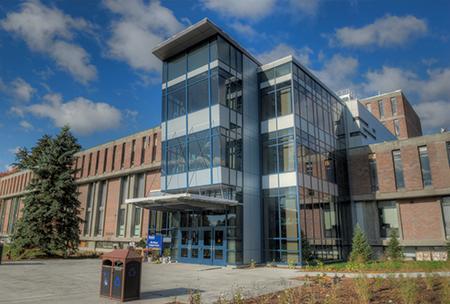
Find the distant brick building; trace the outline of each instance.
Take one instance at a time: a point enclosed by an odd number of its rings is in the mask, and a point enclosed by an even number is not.
[[[160,134],[160,128],[156,127],[76,153],[75,167],[79,170],[76,177],[81,205],[80,215],[84,222],[80,226],[82,247],[99,248],[111,248],[115,245],[119,247],[132,241],[138,241],[147,235],[149,225],[162,225],[161,212],[146,212],[142,209],[131,205],[125,205],[125,199],[145,195],[151,191],[160,189],[160,163],[161,157]],[[32,178],[32,173],[28,171],[14,171],[0,176],[0,237],[6,237],[13,232],[15,224],[20,216],[23,206],[22,197],[25,192],[25,188]]]
[[[379,253],[387,243],[390,230],[395,229],[399,233],[401,245],[404,246],[405,253],[411,257],[415,257],[418,252],[425,251],[435,252],[444,250],[445,245],[450,236],[450,132],[382,143],[351,149],[348,156],[351,191],[354,204],[354,219],[361,225],[368,235],[371,244],[377,248]]]
[[[404,94],[401,89],[396,91],[390,92],[362,99],[359,100],[376,118],[380,120],[390,132],[400,139],[403,139],[422,135],[422,131],[420,119]]]

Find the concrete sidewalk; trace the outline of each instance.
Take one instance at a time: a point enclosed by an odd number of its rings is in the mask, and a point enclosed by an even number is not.
[[[168,303],[176,299],[187,303],[191,290],[200,290],[202,303],[213,303],[222,295],[230,299],[237,291],[246,297],[264,294],[300,285],[301,281],[294,279],[300,274],[295,270],[272,268],[241,269],[185,264],[154,264],[144,263],[141,290],[141,300],[132,303]],[[5,263],[0,266],[0,303],[115,303],[99,297],[100,265],[100,260],[91,259],[85,260],[51,260]]]

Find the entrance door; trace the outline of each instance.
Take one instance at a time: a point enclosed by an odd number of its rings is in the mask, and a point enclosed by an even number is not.
[[[200,256],[199,231],[198,229],[182,229],[180,234],[180,262],[195,263],[199,263]]]
[[[205,264],[212,265],[226,265],[226,229],[223,227],[204,227],[206,228],[191,229],[187,228],[179,230],[181,233],[179,242],[180,254],[179,258],[180,262]]]

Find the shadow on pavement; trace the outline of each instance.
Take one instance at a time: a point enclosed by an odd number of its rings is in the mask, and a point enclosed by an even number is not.
[[[182,288],[174,288],[170,289],[150,291],[141,292],[141,299],[153,299],[157,298],[174,297],[180,296],[187,295],[192,291],[192,289]],[[203,292],[200,289],[199,292]]]

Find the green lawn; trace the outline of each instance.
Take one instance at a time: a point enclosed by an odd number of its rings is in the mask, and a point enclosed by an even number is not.
[[[344,262],[313,266],[306,266],[301,269],[305,271],[344,272],[417,272],[450,271],[450,261],[372,261],[364,264],[360,264],[348,262]]]

